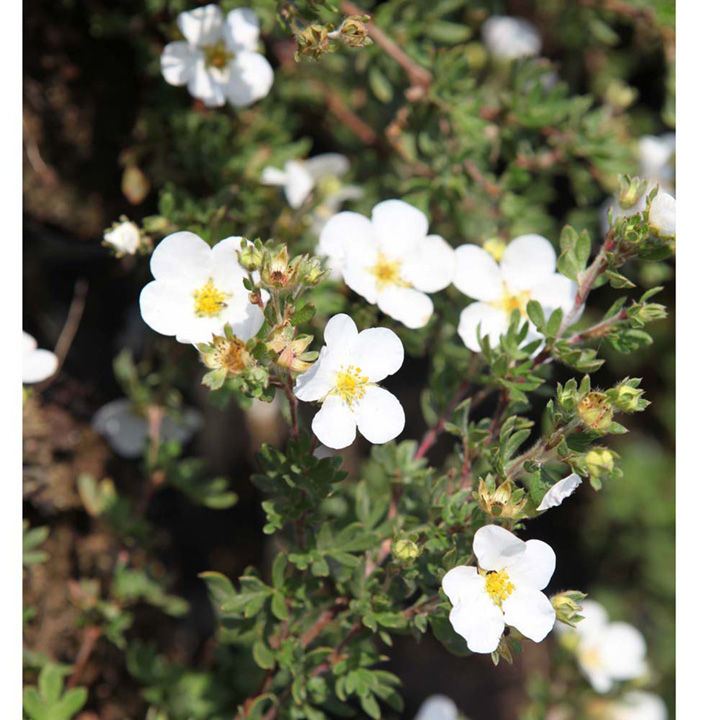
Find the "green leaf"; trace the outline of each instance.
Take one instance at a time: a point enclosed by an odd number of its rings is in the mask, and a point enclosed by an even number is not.
[[[253,643],[252,650],[253,658],[258,666],[264,669],[269,670],[273,668],[275,664],[275,658],[273,653],[262,640],[258,639]]]

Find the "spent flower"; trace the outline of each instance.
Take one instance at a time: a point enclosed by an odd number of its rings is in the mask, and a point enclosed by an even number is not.
[[[582,482],[582,478],[574,472],[554,484],[545,494],[541,502],[537,508],[538,512],[559,506],[562,502],[575,492],[577,488]]]

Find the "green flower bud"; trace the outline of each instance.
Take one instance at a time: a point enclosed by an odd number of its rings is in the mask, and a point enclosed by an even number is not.
[[[551,598],[551,602],[556,614],[557,620],[574,628],[579,621],[583,619],[581,612],[581,602],[586,596],[585,594],[574,590],[569,590],[556,594]]]
[[[238,255],[240,264],[247,270],[251,272],[257,270],[261,266],[263,258],[263,252],[254,243],[243,240],[243,246]]]
[[[620,177],[620,186],[618,194],[618,199],[620,206],[624,209],[631,208],[638,203],[643,196],[647,188],[647,181],[639,177],[631,177],[626,175]]]
[[[577,413],[579,418],[588,429],[598,432],[606,432],[612,423],[613,415],[613,408],[609,401],[605,393],[597,392],[588,392],[579,401],[577,407]]]
[[[413,541],[407,538],[400,538],[393,543],[392,548],[392,554],[395,559],[404,562],[409,562],[414,560],[419,556],[421,551],[418,545]]]
[[[600,478],[610,473],[614,468],[614,457],[612,453],[609,449],[602,447],[591,449],[585,456],[585,464],[588,472],[591,478]]]
[[[608,392],[608,397],[616,408],[623,412],[630,413],[641,411],[649,404],[647,400],[641,399],[644,393],[643,389],[638,387],[640,379],[627,379]]]

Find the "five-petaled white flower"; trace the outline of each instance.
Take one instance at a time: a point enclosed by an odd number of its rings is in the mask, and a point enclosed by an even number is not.
[[[131,255],[136,253],[140,246],[142,238],[137,224],[129,220],[125,220],[114,225],[111,229],[104,233],[104,244],[110,247],[119,255]]]
[[[478,336],[490,335],[490,344],[495,347],[508,328],[513,310],[518,310],[523,320],[527,319],[526,305],[531,300],[539,301],[547,317],[557,307],[566,315],[574,310],[577,284],[556,272],[556,255],[552,244],[545,238],[534,233],[514,238],[504,249],[499,262],[486,250],[470,243],[456,248],[456,268],[454,284],[463,293],[479,301],[471,304],[461,312],[458,332],[467,347],[476,352],[480,351]],[[526,342],[540,337],[531,321]]]
[[[650,201],[648,213],[648,223],[651,229],[657,233],[660,237],[674,237],[676,233],[676,202],[674,197],[668,193],[659,189],[657,195]]]
[[[376,384],[397,371],[404,361],[404,350],[398,335],[386,328],[371,328],[359,332],[354,322],[348,315],[338,314],[329,319],[324,332],[325,343],[315,364],[296,380],[295,395],[304,402],[322,401],[322,407],[313,418],[312,425],[313,432],[323,444],[332,449],[341,449],[351,444],[355,438],[356,428],[370,443],[381,444],[393,439],[403,430],[405,422],[404,410],[394,395]]]
[[[482,27],[482,33],[483,41],[492,56],[502,60],[511,60],[526,57],[531,57],[539,55],[542,44],[540,35],[536,27],[524,19],[506,16],[492,16],[485,21]]]
[[[213,334],[222,334],[224,326],[229,323],[235,335],[244,342],[254,336],[263,324],[263,312],[249,301],[249,294],[242,282],[248,275],[238,262],[237,253],[240,249],[241,237],[230,237],[222,240],[212,248],[194,233],[182,231],[169,235],[158,244],[151,257],[150,267],[154,280],[144,287],[140,295],[140,311],[145,322],[158,333],[176,337],[180,343],[210,342]]]
[[[556,483],[546,492],[537,508],[538,511],[543,511],[558,506],[568,497],[573,494],[576,489],[582,482],[582,478],[574,472]]]
[[[173,86],[187,85],[191,95],[201,100],[209,107],[222,106],[226,100],[237,107],[246,106],[267,95],[273,83],[273,70],[266,58],[256,51],[260,32],[259,21],[256,14],[248,8],[238,8],[230,11],[225,19],[220,8],[213,3],[179,14],[178,25],[186,41],[171,42],[164,48],[161,59],[161,70],[166,81]]]
[[[337,153],[326,153],[304,160],[291,160],[285,163],[284,168],[268,167],[264,168],[261,175],[261,183],[268,185],[274,185],[283,187],[288,204],[295,209],[303,204],[319,181],[327,177],[338,177],[345,174],[349,169],[349,160],[344,156]]]
[[[575,652],[580,668],[596,691],[600,693],[610,692],[615,681],[626,681],[641,677],[647,673],[646,654],[646,645],[642,634],[633,626],[624,622],[609,622],[606,610],[597,602],[590,600],[584,600],[580,611],[584,619],[579,622],[574,631],[558,625],[558,629],[564,635],[576,640]]]
[[[115,452],[122,457],[135,458],[141,455],[149,434],[148,418],[136,411],[129,399],[117,399],[106,404],[99,409],[92,418],[92,427],[104,436]],[[177,441],[184,445],[203,424],[202,416],[196,409],[186,408],[178,418],[164,413],[160,425],[160,436],[163,441]]]
[[[659,696],[645,691],[635,690],[623,694],[619,699],[611,701],[602,715],[602,720],[667,720],[668,715],[666,705]]]
[[[58,365],[58,361],[56,355],[47,349],[38,349],[36,340],[30,334],[23,332],[22,382],[30,384],[40,382],[50,377],[56,372]]]
[[[415,717],[415,720],[457,720],[459,713],[456,705],[448,696],[437,694],[429,697],[423,701]]]
[[[447,287],[453,279],[455,260],[451,246],[439,235],[428,235],[428,220],[420,210],[402,201],[393,199],[381,202],[373,208],[371,220],[355,212],[341,212],[331,218],[321,232],[319,246],[323,253],[335,258],[342,258],[342,273],[346,284],[371,304],[377,304],[380,310],[410,328],[425,327],[433,312],[433,303],[426,293],[434,293]]]
[[[485,525],[474,534],[473,549],[479,566],[459,566],[446,573],[441,586],[453,605],[449,618],[454,630],[465,639],[470,650],[479,653],[493,653],[497,648],[506,624],[515,628],[521,633],[535,642],[541,642],[552,629],[556,618],[555,610],[546,595],[541,592],[547,585],[555,569],[555,554],[550,546],[539,540],[522,541],[509,531],[494,525]]]

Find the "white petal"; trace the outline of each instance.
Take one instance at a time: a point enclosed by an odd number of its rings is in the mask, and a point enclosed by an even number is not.
[[[49,378],[56,372],[58,365],[58,359],[54,353],[45,349],[36,349],[31,352],[23,354],[22,373],[22,379],[23,383],[35,383],[43,381]]]
[[[596,667],[593,665],[589,665],[580,660],[580,668],[585,675],[592,686],[596,693],[604,694],[609,692],[612,689],[613,681],[605,667]]]
[[[240,265],[238,254],[241,250],[242,236],[230,236],[216,243],[211,249],[211,260],[210,265],[212,276],[217,277],[226,276],[230,278],[234,281],[238,281],[248,276],[247,271]],[[231,271],[227,274],[228,269]]]
[[[345,254],[342,267],[343,278],[348,286],[355,292],[363,297],[368,303],[373,304],[377,303],[379,294],[376,278],[371,271],[378,261],[378,253],[376,244],[373,239],[369,238],[362,244],[349,245],[349,243],[345,244]]]
[[[437,235],[428,235],[420,241],[415,251],[403,265],[403,273],[414,287],[422,292],[431,293],[439,291],[447,287],[453,280],[455,273],[455,253],[452,247],[441,237]]]
[[[590,599],[583,600],[580,613],[584,618],[576,625],[576,631],[581,635],[590,635],[603,628],[608,622],[608,616],[606,611],[600,603]]]
[[[674,197],[668,193],[660,190],[651,202],[648,217],[648,223],[653,230],[662,237],[674,237],[676,233],[676,202]]]
[[[287,173],[283,170],[273,167],[267,167],[262,170],[261,177],[261,183],[266,185],[281,186],[285,185],[288,179]]]
[[[560,308],[565,316],[574,309],[577,287],[576,283],[564,276],[557,273],[554,273],[541,281],[531,289],[532,298],[538,301],[546,310],[548,316],[554,309]]]
[[[443,577],[441,585],[443,590],[450,600],[453,606],[464,602],[472,602],[477,596],[482,595],[485,591],[485,578],[479,574],[476,567],[472,566],[458,566],[448,571]]]
[[[232,10],[227,14],[223,31],[225,41],[229,48],[235,51],[244,50],[254,51],[257,47],[260,30],[260,24],[257,15],[250,8],[237,8]]]
[[[161,71],[164,78],[170,85],[177,86],[186,85],[190,80],[196,68],[198,62],[203,60],[202,52],[196,48],[183,41],[176,41],[166,45],[161,56]]]
[[[324,340],[329,349],[333,350],[335,346],[342,347],[349,347],[353,345],[358,337],[358,333],[356,325],[352,318],[346,314],[342,313],[335,315],[329,319],[325,327],[324,334]]]
[[[27,333],[23,331],[23,342],[22,346],[23,350],[23,354],[29,354],[37,348],[37,342],[34,337]]]
[[[326,347],[322,349],[318,358],[312,366],[304,373],[298,376],[294,390],[296,397],[303,401],[309,402],[322,399],[333,389],[336,370],[327,363],[328,351]]]
[[[194,317],[194,308],[191,290],[176,283],[155,280],[149,283],[141,291],[139,300],[140,312],[141,316],[147,325],[160,334],[171,336],[176,335],[188,318]]]
[[[359,432],[370,442],[376,444],[382,444],[395,438],[401,433],[405,425],[405,415],[401,404],[393,394],[383,388],[371,385],[366,388],[364,396],[358,400],[353,409]]]
[[[541,37],[537,29],[528,20],[506,16],[491,16],[483,23],[482,30],[483,41],[492,55],[497,58],[507,60],[539,55],[542,45]]]
[[[635,690],[624,693],[618,700],[612,703],[611,720],[667,720],[668,715],[666,706],[661,698],[654,694],[643,691]]]
[[[507,530],[495,525],[486,525],[476,531],[473,541],[473,550],[477,558],[479,566],[485,570],[496,571],[503,570],[512,560],[517,558],[525,552],[525,543]]]
[[[313,178],[303,165],[305,164],[295,161],[290,161],[285,165],[286,170],[287,180],[285,186],[285,192],[288,203],[292,208],[299,208],[310,194],[315,184]]]
[[[675,134],[671,132],[660,136],[642,136],[638,143],[638,154],[641,167],[641,174],[643,178],[658,179],[667,179],[668,170],[672,171],[672,161],[675,154],[676,142]]]
[[[531,288],[546,278],[555,273],[556,263],[556,255],[552,244],[545,238],[536,234],[528,234],[516,238],[509,243],[503,255],[500,265],[503,279],[511,290],[522,290]]]
[[[374,230],[371,221],[362,215],[353,212],[343,211],[330,218],[324,226],[319,236],[318,252],[332,258],[344,259],[347,247],[359,245],[365,245],[374,238]]]
[[[455,251],[455,272],[453,283],[462,293],[477,300],[492,301],[501,297],[503,290],[502,280],[499,266],[492,256],[485,250],[475,245],[467,244],[458,247]]]
[[[238,107],[246,106],[266,96],[273,84],[274,76],[272,67],[264,56],[255,52],[244,51],[237,54],[235,58],[229,65],[229,77],[225,91],[229,102]]]
[[[490,343],[493,347],[497,345],[501,336],[507,332],[508,326],[507,318],[504,312],[483,302],[475,302],[464,309],[460,314],[458,332],[466,347],[475,352],[480,352],[480,345],[478,339],[478,334],[482,337],[490,335]]]
[[[211,254],[211,248],[198,236],[190,232],[183,231],[171,234],[162,240],[155,249],[150,260],[150,269],[153,276],[157,279],[165,279],[176,281],[186,277],[194,281],[206,274],[210,264]]]
[[[411,288],[393,286],[379,292],[377,303],[380,310],[395,319],[401,322],[407,327],[413,329],[424,327],[428,322],[433,312],[433,304],[431,299],[426,295],[418,290]]]
[[[480,653],[490,653],[496,651],[505,626],[502,610],[486,595],[478,597],[474,603],[463,603],[453,607],[449,615],[449,619],[454,630],[466,640],[469,651]]]
[[[646,654],[646,643],[641,633],[633,626],[624,622],[611,622],[605,628],[601,636],[601,652],[605,665],[609,668],[611,676],[617,680],[629,680],[637,678],[645,674],[647,668],[645,660]]]
[[[372,213],[372,222],[384,251],[388,252],[395,257],[401,257],[407,254],[421,240],[426,236],[428,229],[428,221],[423,212],[405,202],[394,199],[381,202],[374,207]]]
[[[549,599],[541,591],[532,588],[516,587],[503,603],[504,618],[507,624],[514,627],[527,637],[535,642],[541,642],[551,631],[556,619],[556,613]]]
[[[342,176],[349,170],[350,164],[347,157],[338,153],[323,153],[308,159],[304,162],[305,168],[315,180],[319,179],[326,176]]]
[[[558,506],[575,491],[582,482],[582,478],[574,472],[568,476],[555,483],[546,493],[537,508],[538,511],[543,511]]]
[[[98,432],[104,436],[114,451],[123,458],[138,458],[142,453],[148,433],[148,424],[145,418],[133,412],[131,402],[126,399],[119,399],[110,402],[101,407],[92,418],[92,427]]]
[[[183,35],[191,45],[202,46],[214,44],[221,39],[223,20],[222,12],[216,4],[209,4],[181,13],[178,18],[178,25]]]
[[[385,328],[370,328],[360,332],[355,340],[350,354],[355,365],[361,369],[363,375],[368,377],[370,382],[378,382],[399,370],[404,360],[404,350],[401,340],[392,330]]]
[[[547,543],[539,540],[532,539],[525,542],[525,552],[513,558],[508,562],[507,569],[510,580],[516,585],[540,590],[546,587],[555,569],[556,561],[555,553]]]
[[[457,720],[459,715],[457,707],[451,699],[443,695],[434,695],[427,698],[420,707],[415,717],[415,720]]]
[[[195,64],[195,69],[188,82],[188,92],[194,97],[201,100],[208,107],[217,107],[222,106],[225,102],[225,90],[227,71],[220,71],[216,68],[212,68],[208,69],[205,65],[204,60],[200,60]]]
[[[341,449],[348,446],[354,441],[356,433],[356,422],[352,411],[339,396],[331,395],[325,399],[320,410],[314,417],[312,423],[313,432],[322,443],[331,449]]]
[[[229,323],[234,334],[242,341],[247,341],[253,337],[258,333],[264,322],[264,313],[258,306],[239,299],[248,295],[243,287],[228,303],[228,311],[222,316],[222,323]]]

